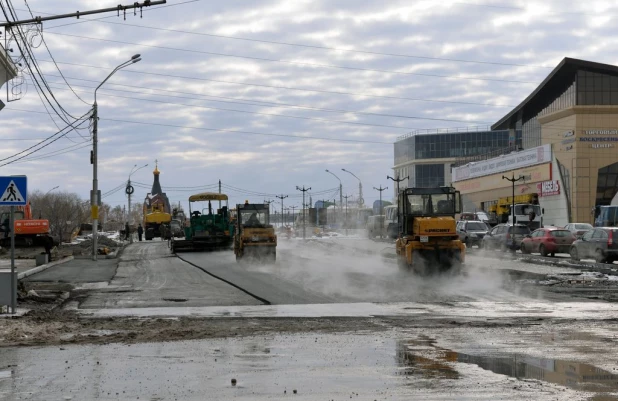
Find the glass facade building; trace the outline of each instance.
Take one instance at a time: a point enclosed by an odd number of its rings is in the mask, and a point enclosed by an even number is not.
[[[395,161],[395,165],[408,162],[413,160],[432,159],[457,158],[480,155],[509,147],[509,129],[506,130],[496,130],[443,133],[429,134],[413,134],[395,143],[394,147]]]

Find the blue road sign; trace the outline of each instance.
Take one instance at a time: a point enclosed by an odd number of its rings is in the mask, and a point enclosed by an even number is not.
[[[27,204],[27,176],[0,176],[0,206],[22,206]]]

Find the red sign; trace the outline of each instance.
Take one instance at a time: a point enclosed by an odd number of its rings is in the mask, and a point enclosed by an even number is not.
[[[558,195],[560,194],[560,184],[558,180],[553,180],[551,181],[546,181],[537,184],[537,191],[540,197]]]

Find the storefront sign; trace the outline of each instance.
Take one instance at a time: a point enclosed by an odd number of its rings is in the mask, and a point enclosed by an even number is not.
[[[586,135],[618,135],[618,130],[614,129],[610,129],[612,130],[583,130],[583,134]]]
[[[551,181],[545,181],[537,184],[537,192],[541,197],[546,196],[560,195],[560,184],[558,180],[553,180]]]
[[[618,142],[618,137],[581,137],[578,139],[582,142]]]
[[[523,176],[525,179],[516,183],[516,191],[519,193],[521,189],[527,186],[531,186],[536,190],[536,184],[540,182],[549,181],[552,179],[551,171],[552,167],[552,163],[545,163],[545,164],[533,166],[521,169],[510,171],[506,174],[501,173],[472,179],[453,182],[454,187],[463,194],[480,192],[506,188],[511,188],[512,184],[508,180],[502,179],[503,175],[510,177],[513,173],[515,177]]]
[[[613,148],[614,146],[614,144],[610,143],[603,143],[601,144],[591,144],[590,147],[594,149],[598,149]]]
[[[452,172],[453,182],[509,171],[539,164],[551,162],[552,157],[551,150],[551,145],[547,144],[542,146],[518,152],[514,152],[510,154],[479,162],[470,163],[460,167],[453,168]]]

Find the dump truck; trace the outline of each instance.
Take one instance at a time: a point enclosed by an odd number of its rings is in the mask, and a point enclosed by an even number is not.
[[[400,192],[398,200],[399,209],[401,213],[401,227],[396,244],[397,263],[402,269],[411,270],[421,275],[428,275],[458,270],[465,261],[465,246],[459,238],[456,228],[455,214],[461,213],[462,205],[460,192],[451,187],[437,187],[435,188],[408,188]]]
[[[184,239],[177,239],[172,235],[170,239],[170,247],[173,254],[179,250],[188,251],[201,251],[221,249],[229,249],[232,243],[233,227],[230,223],[230,219],[228,207],[228,197],[226,194],[206,192],[193,195],[189,197],[189,215],[188,226],[184,226]],[[221,207],[213,206],[213,202],[221,203]],[[205,207],[200,209],[200,205]],[[218,207],[215,211],[214,207]]]
[[[266,260],[274,262],[276,258],[277,237],[274,228],[270,223],[269,218],[269,204],[252,204],[245,202],[246,203],[237,205],[237,213],[235,222],[234,245],[234,251],[237,262],[247,257],[256,260]]]
[[[14,215],[14,220],[13,229],[15,233],[15,247],[21,248],[38,247],[53,247],[54,242],[50,234],[50,227],[48,219],[33,219],[29,201],[25,206],[17,206]],[[2,225],[0,232],[0,246],[7,248],[11,247],[10,228],[10,212],[3,212],[0,216],[0,225]]]

